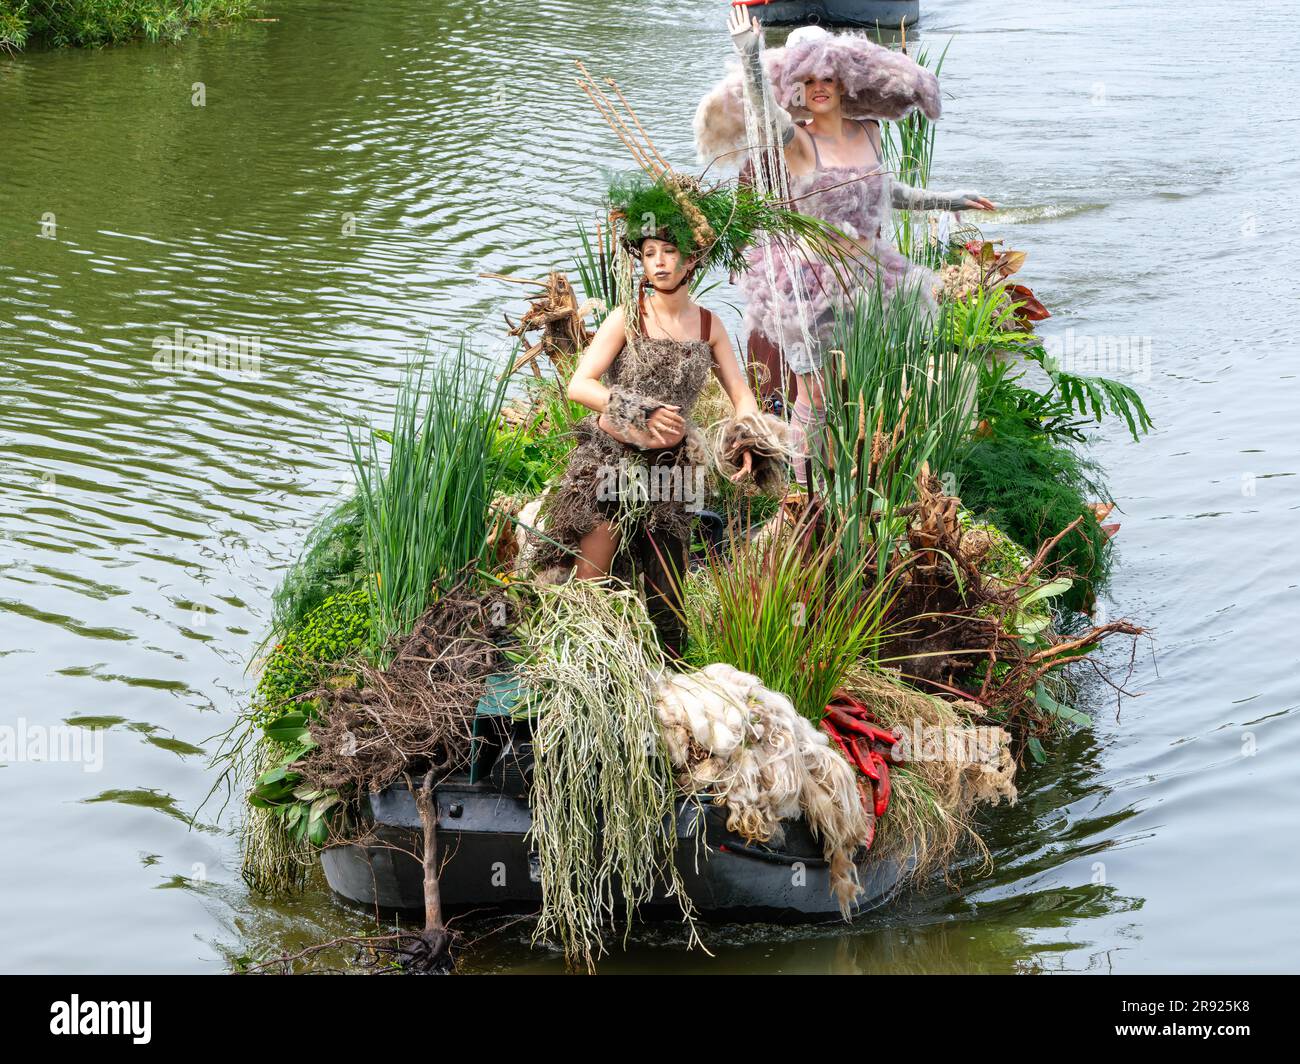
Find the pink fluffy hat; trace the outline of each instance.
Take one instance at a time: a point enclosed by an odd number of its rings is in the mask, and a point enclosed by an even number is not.
[[[938,78],[907,56],[854,34],[832,34],[819,27],[804,27],[793,32],[784,47],[765,50],[762,59],[777,102],[796,120],[810,118],[812,113],[795,102],[806,79],[834,77],[842,87],[842,113],[849,118],[901,119],[917,108],[933,120],[942,114]],[[727,75],[699,102],[694,122],[696,147],[702,162],[711,163],[721,155],[738,151],[747,144],[741,68],[737,61]],[[744,160],[735,154],[720,162],[738,165]]]

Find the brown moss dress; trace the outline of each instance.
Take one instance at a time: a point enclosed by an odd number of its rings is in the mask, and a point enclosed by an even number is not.
[[[682,341],[636,336],[630,337],[602,379],[609,388],[657,403],[677,405],[686,423],[683,439],[671,449],[640,449],[618,441],[598,427],[599,415],[591,414],[574,426],[575,448],[564,474],[550,489],[539,514],[543,535],[555,543],[530,534],[527,562],[546,581],[562,580],[572,569],[581,540],[601,522],[615,520],[620,510],[619,481],[611,472],[635,464],[647,467],[652,494],[630,534],[621,541],[610,574],[633,586],[642,585],[650,615],[669,655],[679,655],[684,647],[684,629],[677,614],[678,601],[675,591],[687,562],[693,513],[705,505],[701,490],[708,465],[707,447],[691,415],[712,370],[711,314],[701,308],[701,339]],[[655,485],[680,485],[680,490],[655,490]]]

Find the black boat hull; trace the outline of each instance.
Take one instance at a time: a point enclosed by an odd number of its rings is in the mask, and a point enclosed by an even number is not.
[[[788,822],[780,846],[750,844],[726,831],[724,810],[681,800],[677,809],[677,865],[696,909],[709,917],[784,920],[839,918],[841,914],[829,887],[829,869],[803,821]],[[448,909],[534,907],[542,901],[538,870],[525,838],[532,821],[526,801],[488,785],[446,782],[437,788],[441,869],[439,879],[442,902]],[[322,864],[330,888],[350,903],[392,911],[423,911],[420,823],[412,795],[402,784],[369,797],[375,830],[370,844],[333,847],[322,853]],[[897,891],[908,868],[898,861],[866,855],[858,866],[863,889],[854,912],[861,913],[886,903]],[[656,898],[654,903],[676,906],[670,899]]]

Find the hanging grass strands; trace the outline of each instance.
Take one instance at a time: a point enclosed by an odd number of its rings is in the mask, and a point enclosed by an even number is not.
[[[536,585],[534,610],[519,633],[529,656],[520,671],[528,693],[523,711],[534,720],[533,824],[528,839],[539,857],[542,905],[535,938],[556,941],[570,966],[591,968],[605,951],[604,936],[619,909],[629,925],[638,907],[662,890],[678,904],[693,946],[699,943],[694,924],[694,911],[675,863],[675,783],[655,708],[655,675],[666,665],[643,605],[632,591],[612,589],[591,581],[572,581],[557,585]]]

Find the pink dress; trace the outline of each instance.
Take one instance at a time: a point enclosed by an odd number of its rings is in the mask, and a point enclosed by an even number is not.
[[[834,224],[866,250],[856,261],[846,288],[830,264],[799,253],[756,247],[747,252],[750,268],[741,275],[739,284],[747,300],[744,326],[779,345],[791,371],[800,375],[821,367],[822,352],[831,338],[836,313],[849,314],[860,295],[864,301],[873,296],[878,284],[887,300],[901,283],[919,286],[928,305],[934,305],[932,289],[938,276],[902,255],[885,235],[889,223],[892,178],[879,159],[862,167],[823,167],[814,135],[814,170],[791,180],[792,209]],[[803,284],[809,346],[800,323],[790,271],[792,266],[799,271]]]

